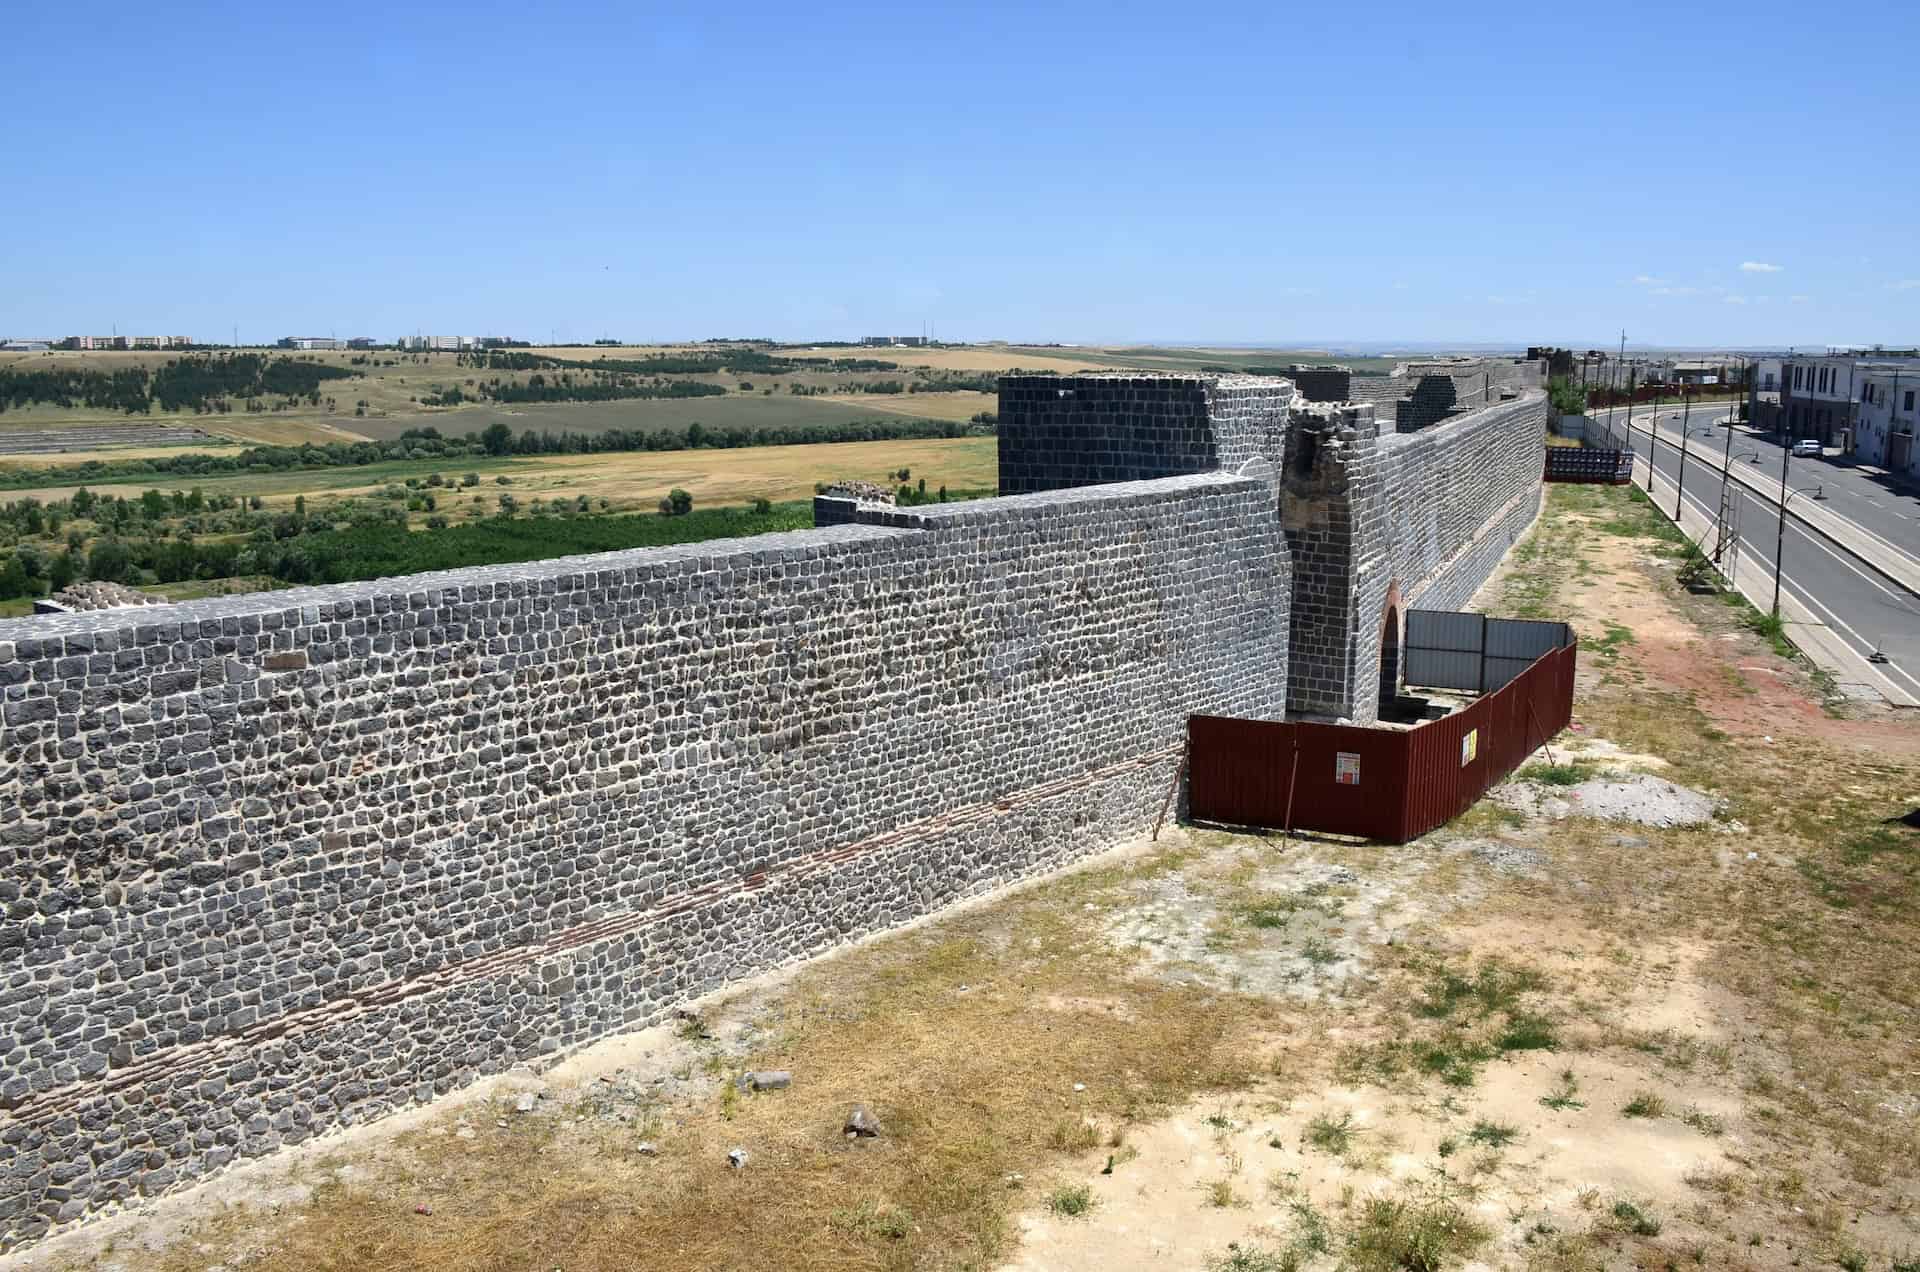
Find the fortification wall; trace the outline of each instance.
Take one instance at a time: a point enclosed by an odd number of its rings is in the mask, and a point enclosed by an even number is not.
[[[1339,717],[1367,724],[1379,715],[1381,651],[1388,624],[1403,632],[1407,608],[1461,609],[1537,515],[1544,486],[1541,476],[1547,409],[1543,395],[1529,392],[1518,399],[1455,417],[1415,433],[1383,432],[1373,404],[1318,409],[1300,414],[1286,463],[1282,514],[1294,560],[1295,598],[1291,635],[1289,705],[1294,714]]]
[[[1271,377],[1115,372],[1068,376],[1042,375],[1004,377],[1001,382],[998,432],[999,490],[1003,495],[1219,470],[1235,471],[1255,457],[1277,462],[1283,449],[1289,410],[1299,397],[1290,381]]]
[[[873,524],[184,604],[0,622],[0,973],[0,1143],[0,1244],[11,1245],[113,1200],[157,1192],[245,1157],[451,1090],[484,1073],[656,1018],[677,1001],[1076,857],[1148,826],[1168,788],[1190,711],[1276,718],[1283,713],[1291,579],[1271,480],[1209,474],[885,513]]]
[[[0,1246],[11,1246],[112,1201],[161,1191],[247,1157],[456,1088],[483,1074],[657,1018],[678,1001],[1077,857],[1148,826],[1168,790],[1190,712],[1276,719],[1294,709],[1370,720],[1376,705],[1382,614],[1463,603],[1539,508],[1545,403],[1537,393],[1408,435],[1382,434],[1372,405],[1301,410],[1284,379],[1126,375],[1010,378],[1001,411],[1002,487],[1046,492],[919,508],[827,498],[823,530],[0,624],[0,1115]]]
[[[1395,431],[1414,432],[1454,416],[1501,402],[1503,395],[1541,386],[1537,362],[1504,358],[1414,361],[1401,364],[1390,377],[1354,377],[1349,388],[1349,401],[1374,404],[1381,413],[1383,425],[1390,410]]]

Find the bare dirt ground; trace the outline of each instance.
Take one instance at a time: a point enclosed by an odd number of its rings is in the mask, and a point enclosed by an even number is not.
[[[224,1269],[1001,1268],[1067,1270],[1823,1268],[1908,1272],[1920,1267],[1920,954],[1914,938],[1920,833],[1895,820],[1920,806],[1920,721],[1826,702],[1814,678],[1741,626],[1735,608],[1679,588],[1654,522],[1621,491],[1557,489],[1541,525],[1482,596],[1488,611],[1566,616],[1583,636],[1576,729],[1450,828],[1403,847],[1183,829],[700,1004],[689,1018],[499,1079],[435,1106],[333,1136],[0,1260],[0,1268]],[[786,1089],[742,1090],[743,1072],[790,1071]],[[877,1137],[844,1133],[856,1103],[879,1121]],[[1654,795],[1605,801],[1587,793],[1612,786]]]

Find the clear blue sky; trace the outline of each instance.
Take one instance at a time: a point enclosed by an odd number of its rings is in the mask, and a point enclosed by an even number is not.
[[[1841,11],[1767,3],[1227,5],[801,6],[502,5],[427,1],[390,9],[327,5],[21,5],[6,20],[0,72],[10,215],[0,241],[0,336],[133,332],[258,341],[289,334],[507,333],[527,338],[845,337],[935,327],[942,338],[1086,341],[1560,341],[1738,345],[1920,339],[1920,174],[1910,135],[1920,107],[1920,5],[1870,2]]]

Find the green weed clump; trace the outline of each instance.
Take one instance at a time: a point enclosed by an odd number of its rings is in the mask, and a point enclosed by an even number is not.
[[[1345,1112],[1336,1119],[1324,1114],[1316,1116],[1308,1125],[1306,1132],[1306,1141],[1315,1148],[1335,1156],[1344,1156],[1351,1148],[1359,1132],[1354,1128],[1352,1112]]]
[[[1642,1090],[1635,1092],[1622,1109],[1623,1117],[1655,1119],[1665,1116],[1667,1108],[1664,1098],[1654,1092]]]
[[[1047,1198],[1048,1210],[1065,1217],[1076,1218],[1086,1216],[1094,1207],[1095,1203],[1090,1187],[1085,1185],[1057,1187]]]

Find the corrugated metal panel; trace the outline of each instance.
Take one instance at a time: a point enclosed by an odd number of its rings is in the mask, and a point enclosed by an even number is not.
[[[1407,731],[1310,723],[1293,724],[1196,716],[1189,719],[1189,807],[1193,817],[1232,824],[1296,828],[1404,842],[1448,822],[1526,760],[1532,752],[1570,722],[1577,648],[1569,633],[1567,644],[1542,655],[1504,686],[1457,713]]]
[[[1405,682],[1410,686],[1478,690],[1481,682],[1481,656],[1478,650],[1458,652],[1408,647],[1404,652]]]
[[[1493,692],[1503,687],[1527,670],[1534,660],[1530,658],[1522,659],[1496,658],[1489,656],[1485,661],[1485,692]]]
[[[1408,613],[1408,630],[1404,655],[1407,684],[1488,693],[1500,688],[1544,653],[1563,646],[1572,640],[1571,629],[1563,623],[1528,620],[1490,619],[1476,613],[1417,610]]]
[[[1484,615],[1470,612],[1438,611],[1414,609],[1408,611],[1406,640],[1407,646],[1435,650],[1479,652],[1482,645],[1484,627],[1489,621]]]
[[[1565,623],[1506,619],[1489,619],[1486,626],[1486,653],[1491,658],[1519,658],[1529,662],[1547,652],[1561,647],[1566,641],[1569,629]]]

